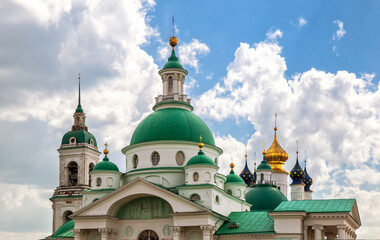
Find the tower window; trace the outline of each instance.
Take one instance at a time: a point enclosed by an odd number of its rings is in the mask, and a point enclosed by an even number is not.
[[[176,154],[176,160],[177,164],[181,166],[182,165],[184,164],[185,158],[184,153],[182,151],[178,151]]]
[[[78,182],[78,164],[75,162],[70,162],[67,167],[68,169],[68,185],[71,186],[76,186]]]
[[[160,156],[158,152],[153,152],[152,156],[151,157],[152,164],[153,166],[157,166],[160,160]]]
[[[170,76],[168,80],[168,94],[171,95],[173,94],[173,78]]]
[[[232,195],[232,191],[233,190],[229,189],[227,190],[227,194]]]
[[[261,182],[265,181],[264,180],[264,173],[261,173],[260,177],[261,175]]]
[[[69,143],[71,144],[75,144],[76,142],[76,138],[75,137],[71,137]]]
[[[198,172],[194,172],[193,177],[194,182],[197,182],[199,179],[199,173]]]
[[[90,163],[89,166],[89,173],[92,172],[93,168],[94,168],[94,164],[92,163]],[[91,188],[91,174],[89,174],[89,185]]]
[[[62,216],[62,224],[63,224],[69,221],[70,219],[69,217],[72,213],[73,215],[73,212],[69,210],[68,210],[64,212]]]
[[[102,182],[102,180],[99,176],[96,180],[96,186],[99,186],[97,187],[101,186]]]
[[[138,156],[135,154],[133,157],[132,162],[133,168],[137,168],[139,160]]]
[[[92,139],[90,139],[90,144],[93,145],[94,145],[94,140]]]
[[[218,165],[218,158],[215,158],[215,164]]]
[[[190,200],[193,201],[197,201],[201,200],[200,196],[198,194],[194,194],[190,196]]]

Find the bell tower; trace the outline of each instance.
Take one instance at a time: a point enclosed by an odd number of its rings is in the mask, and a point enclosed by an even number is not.
[[[82,198],[81,191],[85,190],[90,188],[91,179],[89,174],[99,160],[100,152],[98,151],[97,144],[95,137],[89,132],[85,122],[86,117],[81,105],[80,90],[80,74],[79,77],[79,90],[78,105],[73,116],[74,120],[71,130],[64,135],[62,139],[60,148],[58,149],[59,155],[59,185],[55,190],[53,196],[49,199],[52,201],[53,215],[53,233],[62,225],[68,221],[71,214],[82,207]]]

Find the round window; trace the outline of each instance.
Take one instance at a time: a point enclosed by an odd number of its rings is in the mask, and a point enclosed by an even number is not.
[[[160,160],[160,156],[158,152],[153,152],[152,156],[151,157],[152,164],[153,166],[157,166]]]
[[[182,165],[184,164],[185,158],[184,153],[182,151],[178,151],[176,154],[176,160],[177,164],[181,166]]]
[[[135,154],[133,157],[132,162],[133,168],[137,168],[139,160],[138,156]]]
[[[96,180],[96,186],[99,186],[97,187],[101,186],[102,182],[102,179],[98,177]]]

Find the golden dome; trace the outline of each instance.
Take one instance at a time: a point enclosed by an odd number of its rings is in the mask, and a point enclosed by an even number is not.
[[[281,173],[285,173],[289,174],[283,168],[284,163],[288,160],[288,155],[286,151],[281,147],[277,140],[277,136],[276,131],[277,131],[277,127],[275,127],[274,130],[275,131],[274,135],[274,139],[272,144],[267,151],[266,158],[267,162],[269,163],[273,170],[273,172]]]
[[[174,36],[172,36],[169,40],[170,47],[171,45],[173,49],[174,49],[174,48],[178,43],[178,39]]]

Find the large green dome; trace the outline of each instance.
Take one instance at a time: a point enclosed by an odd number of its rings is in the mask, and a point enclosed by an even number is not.
[[[95,138],[90,132],[83,130],[73,130],[75,131],[70,131],[65,134],[62,139],[61,144],[69,144],[70,138],[75,137],[76,139],[76,143],[86,143],[90,144],[90,142],[91,138],[94,142],[94,146],[98,147],[97,146],[97,143]]]
[[[215,145],[214,139],[212,133],[203,120],[188,110],[176,108],[167,108],[158,110],[146,117],[137,127],[131,139],[130,144],[131,145],[139,143],[155,141],[186,141],[199,142],[201,135],[202,137],[202,142],[211,145]]]
[[[272,210],[274,210],[280,203],[284,201],[288,201],[286,197],[284,195],[275,185],[265,184],[257,184],[252,187],[247,193],[245,199],[246,197],[246,202],[252,204],[251,209],[251,211]]]

